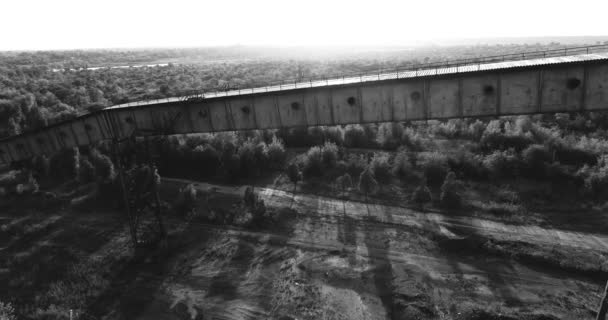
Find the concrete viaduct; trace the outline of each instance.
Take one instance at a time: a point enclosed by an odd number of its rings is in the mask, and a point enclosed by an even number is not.
[[[594,46],[481,58],[476,60],[446,62],[439,65],[420,65],[405,69],[362,75],[352,75],[333,78],[285,83],[277,85],[202,94],[118,105],[34,131],[0,140],[0,164],[7,164],[43,154],[51,154],[61,149],[92,144],[103,140],[122,139],[135,135],[162,135],[291,127],[440,119],[601,110],[608,110],[608,46]]]

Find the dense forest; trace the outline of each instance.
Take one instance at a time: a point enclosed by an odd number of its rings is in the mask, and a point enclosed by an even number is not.
[[[325,51],[312,48],[258,48],[240,47],[192,49],[52,51],[28,52],[0,52],[0,137],[9,136],[119,103],[176,96],[193,91],[214,91],[229,88],[244,88],[278,81],[327,76],[346,73],[359,73],[401,67],[416,63],[424,63],[518,52],[563,48],[558,42],[542,45],[488,45],[420,48],[416,49],[393,48],[381,50],[347,48]]]

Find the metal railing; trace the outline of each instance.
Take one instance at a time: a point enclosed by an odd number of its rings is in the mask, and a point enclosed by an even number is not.
[[[438,69],[456,68],[457,73],[460,67],[469,66],[475,67],[479,70],[483,64],[555,57],[588,54],[608,51],[608,44],[574,47],[513,53],[473,58],[459,59],[427,63],[411,63],[394,68],[386,69],[378,69],[356,72],[342,73],[317,77],[299,78],[288,79],[277,81],[254,83],[250,83],[245,87],[211,91],[193,90],[182,92],[177,96],[165,98],[130,102],[113,106],[110,108],[127,107],[160,103],[195,100],[226,96],[278,91],[289,89],[305,88],[379,80],[396,79],[407,76],[416,76],[421,75],[422,71],[434,69],[436,75]]]

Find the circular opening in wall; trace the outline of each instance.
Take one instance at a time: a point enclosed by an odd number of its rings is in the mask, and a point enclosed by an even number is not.
[[[356,101],[356,99],[355,98],[351,96],[352,97],[348,97],[347,100],[348,105],[353,106],[355,105]]]
[[[246,114],[249,114],[250,113],[250,109],[249,106],[243,106],[242,108],[241,106],[241,111]]]
[[[292,102],[291,104],[291,108],[294,110],[299,110],[300,106],[301,105],[297,102]]]
[[[85,124],[84,127],[86,131],[92,131],[93,129],[91,125],[87,124]]]
[[[199,117],[204,118],[205,118],[209,115],[208,114],[207,110],[200,110],[198,114],[199,114]]]
[[[494,94],[495,91],[494,86],[490,85],[485,85],[483,88],[483,93],[486,95],[490,95]]]
[[[568,78],[566,84],[567,88],[571,90],[575,89],[579,87],[581,83],[581,80],[576,78]]]
[[[126,117],[125,120],[125,122],[129,124],[133,124],[134,121],[133,120],[131,117]]]
[[[420,92],[416,91],[414,92],[412,92],[410,96],[412,100],[416,101],[420,99],[421,97],[421,96]]]

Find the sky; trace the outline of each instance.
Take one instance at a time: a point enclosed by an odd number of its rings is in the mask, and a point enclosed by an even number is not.
[[[177,47],[240,45],[304,46],[312,45],[329,46],[355,45],[396,46],[446,39],[512,37],[563,36],[608,36],[608,24],[606,20],[608,1],[604,0],[507,0],[503,1],[483,0],[370,0],[366,1],[306,0],[174,0],[168,1],[146,0],[0,0],[2,13],[0,20],[0,50],[34,50],[92,48]]]

